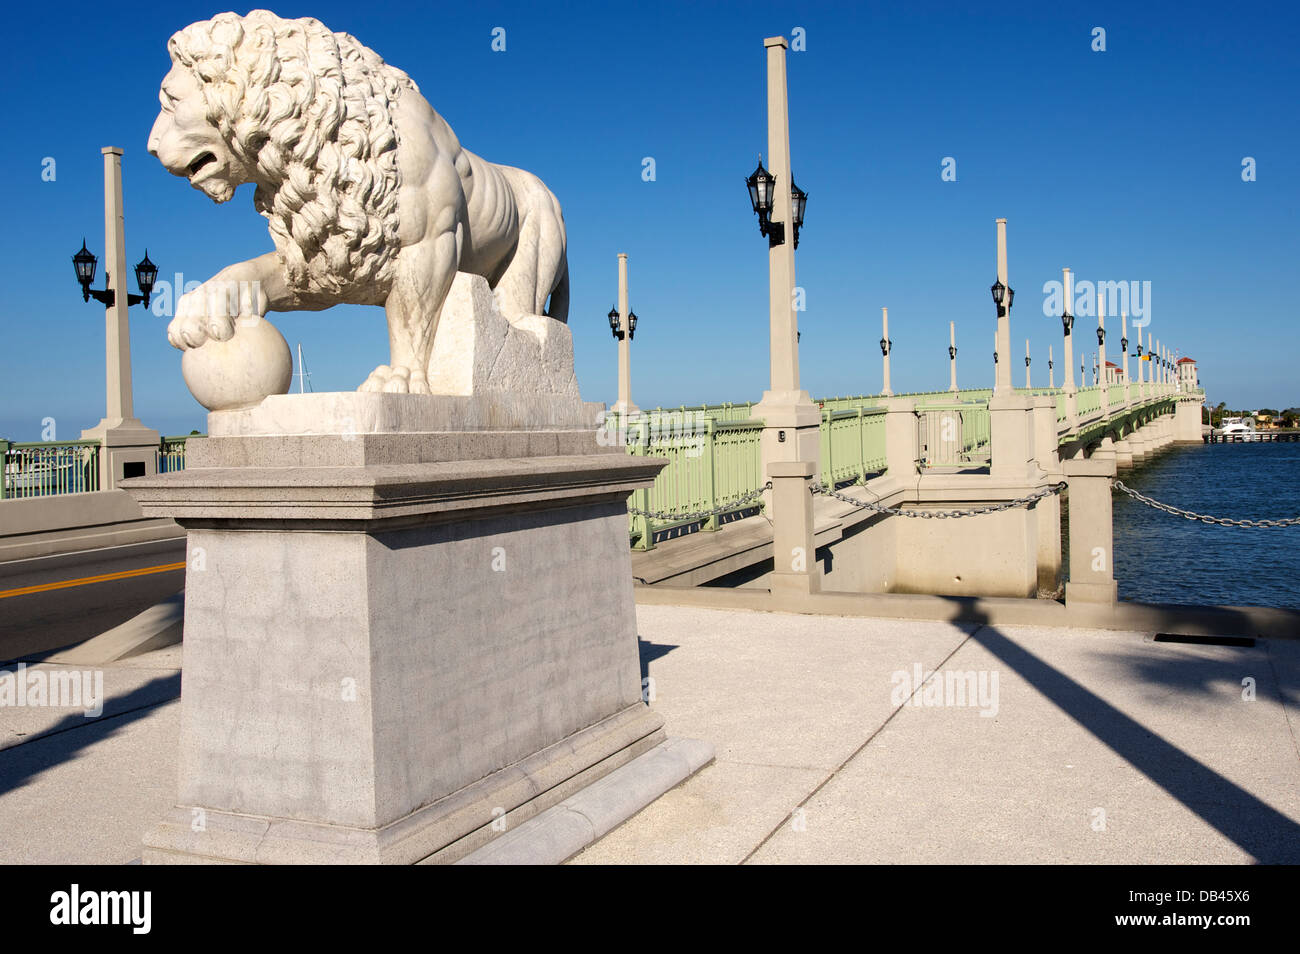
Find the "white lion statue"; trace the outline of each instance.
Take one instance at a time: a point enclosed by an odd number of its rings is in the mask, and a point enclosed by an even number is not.
[[[558,200],[536,176],[519,169],[490,163],[463,148],[451,128],[420,94],[414,82],[348,34],[332,32],[314,18],[288,20],[259,9],[243,17],[227,12],[179,31],[168,40],[173,65],[160,87],[161,111],[149,135],[148,148],[172,174],[184,177],[218,203],[229,200],[241,183],[254,183],[256,208],[268,220],[275,251],[225,268],[200,288],[181,297],[168,331],[169,341],[181,351],[232,338],[237,318],[261,317],[268,311],[320,310],[341,302],[385,306],[392,356],[359,387],[364,391],[428,393],[430,354],[442,307],[457,270],[484,277],[492,287],[502,313],[510,320],[531,314],[567,321],[568,283],[565,228]]]

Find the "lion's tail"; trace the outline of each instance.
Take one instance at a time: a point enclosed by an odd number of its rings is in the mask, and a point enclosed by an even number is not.
[[[566,259],[563,265],[561,274],[558,283],[551,292],[547,312],[548,316],[559,321],[567,323],[567,319],[569,307],[569,272]]]

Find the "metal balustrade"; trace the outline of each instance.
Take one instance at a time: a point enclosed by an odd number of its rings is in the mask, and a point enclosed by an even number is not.
[[[629,507],[643,513],[631,515],[630,532],[635,548],[652,549],[655,533],[697,525],[711,531],[736,512],[763,507],[752,495],[764,484],[761,459],[762,422],[753,418],[754,402],[655,408],[624,424],[629,454],[664,456],[670,462],[650,489],[634,492]],[[821,483],[826,487],[883,473],[887,467],[884,402],[892,398],[910,401],[917,416],[919,454],[923,467],[964,466],[989,462],[991,446],[990,388],[891,395],[834,396],[817,400],[821,413],[820,433]],[[1138,408],[1166,400],[1174,394],[1174,386],[1130,383],[1126,389],[1123,384],[1090,386],[1076,390],[1076,421],[1068,420],[1066,392],[1061,388],[1016,389],[1022,393],[1053,396],[1060,439],[1078,439],[1082,423],[1084,436],[1104,430],[1112,416],[1128,413],[1127,402]],[[620,424],[612,414],[606,423],[612,441]]]
[[[36,442],[13,442],[0,440],[0,456],[3,460],[3,477],[0,481],[0,499],[18,499],[100,491],[100,461],[101,445],[98,440],[87,440]],[[156,470],[161,473],[184,470],[187,436],[164,436],[155,455]]]
[[[99,440],[77,440],[57,442],[16,442],[0,441],[3,460],[3,478],[0,482],[0,499],[24,498],[95,491],[99,489]]]

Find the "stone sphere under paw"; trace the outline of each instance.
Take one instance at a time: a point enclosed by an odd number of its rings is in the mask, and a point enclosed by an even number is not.
[[[225,341],[207,340],[199,347],[185,351],[182,358],[182,373],[187,386],[197,401],[210,411],[228,410],[256,406],[267,396],[287,393],[291,381],[293,366],[289,346],[279,331],[266,318],[242,318],[236,321],[233,336]]]

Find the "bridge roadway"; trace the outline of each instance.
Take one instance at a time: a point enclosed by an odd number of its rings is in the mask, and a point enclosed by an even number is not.
[[[28,659],[89,639],[131,618],[180,591],[184,586],[185,539],[180,538],[0,563],[0,662]]]

